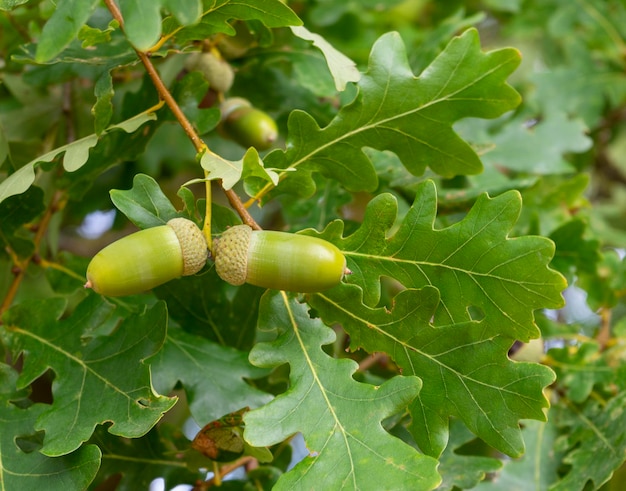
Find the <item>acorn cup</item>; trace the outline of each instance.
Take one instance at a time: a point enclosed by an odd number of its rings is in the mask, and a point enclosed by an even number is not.
[[[209,88],[217,92],[224,93],[230,90],[233,84],[235,75],[232,67],[228,62],[211,52],[194,52],[187,56],[184,67],[189,71],[197,71],[201,72],[204,78],[209,84]]]
[[[206,240],[200,229],[191,221],[184,218],[176,218],[169,221],[164,225],[142,230],[122,238],[104,248],[93,257],[87,269],[87,280],[85,287],[105,296],[126,296],[144,292],[178,277],[195,274],[203,268],[207,260],[208,252]]]
[[[226,230],[219,239],[214,239],[214,251],[216,271],[223,280],[233,285],[240,285],[246,283],[266,288],[303,293],[321,292],[339,284],[345,275],[351,273],[346,267],[346,258],[335,245],[319,238],[276,231],[257,231],[246,225],[239,225]]]

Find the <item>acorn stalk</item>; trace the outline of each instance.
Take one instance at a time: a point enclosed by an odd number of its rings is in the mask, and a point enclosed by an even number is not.
[[[122,296],[140,293],[182,276],[192,275],[201,270],[205,264],[208,255],[207,244],[202,232],[192,221],[182,218],[175,218],[163,225],[139,231],[110,244],[95,255],[88,266],[86,288],[91,288],[97,293],[108,296]]]

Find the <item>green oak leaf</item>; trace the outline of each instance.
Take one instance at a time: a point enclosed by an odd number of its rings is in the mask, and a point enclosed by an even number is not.
[[[584,274],[595,275],[597,265],[601,259],[600,252],[601,242],[595,238],[587,238],[589,226],[584,219],[579,218],[575,218],[564,223],[550,234],[550,239],[554,241],[556,246],[555,256],[551,264],[556,269],[564,275],[571,282],[575,276]]]
[[[20,257],[26,257],[34,252],[34,244],[31,237],[25,234],[23,229],[25,225],[31,222],[44,211],[44,193],[42,189],[38,187],[32,187],[22,194],[14,196],[0,204],[0,215],[2,219],[0,222],[0,246],[4,248],[8,247]]]
[[[158,0],[155,4],[161,3],[174,15],[175,19],[165,18],[161,27],[161,21],[154,11],[150,12],[151,16],[149,25],[141,25],[140,14],[136,16],[137,23],[134,27],[135,33],[129,35],[129,39],[142,50],[150,47],[157,41],[162,29],[165,34],[170,34],[176,31],[176,40],[182,44],[189,41],[207,38],[218,33],[224,33],[230,36],[236,35],[236,31],[232,24],[232,20],[246,21],[255,20],[259,21],[268,28],[275,28],[302,24],[301,20],[285,3],[278,0],[211,0],[202,2],[203,11],[199,22],[189,22],[192,17],[185,13],[186,5],[195,0]],[[128,0],[129,8],[136,9],[133,5],[136,1]],[[185,29],[179,30],[182,23]],[[149,4],[152,0],[143,0]]]
[[[207,474],[194,468],[185,458],[185,450],[189,449],[190,442],[182,433],[179,428],[174,429],[167,423],[161,423],[158,427],[151,430],[143,437],[130,439],[124,439],[113,436],[101,427],[97,428],[89,443],[95,444],[102,450],[101,467],[91,489],[98,489],[99,485],[116,475],[122,477],[114,489],[117,491],[128,491],[149,490],[152,481],[159,478],[164,479],[165,489],[170,490],[181,484],[189,484],[201,479]]]
[[[373,309],[361,304],[361,288],[347,286],[312,296],[311,304],[327,322],[339,322],[350,336],[351,349],[363,348],[369,352],[384,351],[399,365],[404,375],[416,375],[422,379],[423,387],[411,408],[413,419],[411,431],[421,449],[429,455],[438,456],[448,443],[448,417],[454,416],[462,420],[472,432],[497,449],[511,456],[520,456],[525,449],[519,426],[519,419],[545,419],[543,409],[549,406],[542,390],[555,380],[554,373],[548,368],[538,364],[512,362],[506,355],[513,341],[510,337],[494,335],[495,329],[486,327],[488,320],[453,323],[436,327],[429,323],[439,303],[439,290],[426,285],[422,290],[403,290],[394,299],[392,309],[380,308]]]
[[[335,83],[335,87],[337,91],[343,91],[348,82],[357,82],[360,78],[360,74],[354,62],[335,48],[321,36],[311,32],[303,26],[292,26],[291,30],[293,34],[302,39],[309,41],[322,52]]]
[[[534,174],[570,174],[575,172],[575,167],[564,158],[567,154],[586,152],[592,145],[592,140],[585,134],[588,130],[581,120],[570,120],[565,112],[554,112],[547,114],[544,119],[533,126],[528,127],[526,120],[514,120],[505,126],[503,130],[492,137],[492,143],[496,147],[492,150],[487,152],[481,159],[486,167],[496,166],[504,167],[513,171]]]
[[[229,21],[234,18],[241,20],[257,20],[267,27],[272,28],[296,25],[301,25],[302,21],[298,17],[287,5],[279,0],[210,0],[207,4],[202,22],[215,26],[218,32],[223,32],[229,35],[235,35],[236,31]]]
[[[561,348],[554,348],[548,351],[546,363],[553,368],[557,376],[558,385],[565,388],[567,397],[577,403],[582,403],[589,398],[593,389],[612,382],[615,376],[614,368],[610,366],[605,357],[601,354],[602,348],[598,342],[594,340],[585,341],[581,340],[574,346],[568,346]]]
[[[416,188],[416,199],[403,220],[390,236],[389,231],[394,224],[397,214],[396,198],[388,194],[381,194],[369,202],[361,228],[346,238],[341,238],[343,222],[333,221],[321,236],[337,245],[347,257],[348,267],[353,273],[346,281],[363,286],[366,305],[376,305],[380,299],[381,277],[394,278],[407,288],[436,287],[440,292],[440,303],[434,314],[433,325],[440,326],[462,323],[484,317],[487,322],[485,326],[498,334],[525,341],[540,336],[534,321],[534,310],[544,308],[559,308],[564,304],[560,293],[566,286],[565,278],[547,266],[554,253],[554,244],[547,238],[537,236],[507,237],[519,215],[522,203],[518,191],[509,191],[495,198],[482,194],[466,216],[457,223],[442,229],[434,229],[437,207],[436,188],[432,181],[426,181]]]
[[[124,21],[124,31],[129,40],[138,50],[143,51],[147,50],[157,43],[161,34],[161,15],[160,10],[165,0],[120,0],[119,5]]]
[[[229,346],[246,351],[250,349],[255,339],[259,300],[264,290],[258,287],[245,284],[239,287],[224,287],[224,281],[219,278],[214,268],[210,265],[198,274],[171,281],[153,290],[158,298],[166,301],[170,318],[189,333],[208,339],[223,346]],[[236,222],[228,225],[240,223]]]
[[[36,54],[36,60],[44,63],[60,53],[68,44],[74,40],[93,12],[98,4],[98,0],[58,0],[52,15],[45,24],[38,42]]]
[[[170,393],[180,380],[186,392],[191,413],[197,423],[201,426],[222,416],[246,406],[255,407],[265,404],[272,399],[271,395],[254,388],[246,383],[245,379],[255,379],[268,375],[267,371],[250,365],[247,359],[248,354],[229,347],[221,346],[204,338],[185,333],[182,329],[170,329],[167,335],[165,344],[158,354],[149,360],[152,370],[155,390],[160,393]]]
[[[101,451],[94,445],[86,445],[67,455],[52,458],[42,454],[38,450],[40,446],[40,437],[34,426],[40,416],[47,408],[46,404],[34,404],[22,409],[11,401],[23,400],[25,390],[20,393],[15,390],[18,374],[12,368],[0,363],[0,437],[0,489],[9,490],[44,489],[54,491],[65,491],[69,489],[86,489],[94,478],[100,465]]]
[[[0,0],[0,10],[7,11],[9,11],[19,6],[28,2],[30,0]]]
[[[500,491],[505,490],[509,491],[526,490],[532,491],[547,490],[558,478],[558,468],[563,454],[555,449],[558,435],[556,426],[550,422],[526,421],[524,425],[523,433],[527,448],[527,453],[519,459],[505,461],[504,467],[489,480],[481,483],[473,489],[477,491]]]
[[[32,185],[36,177],[35,169],[39,164],[55,160],[59,155],[64,154],[63,163],[64,169],[69,172],[75,172],[87,164],[90,153],[104,136],[117,130],[132,134],[141,126],[147,122],[156,120],[156,116],[151,108],[120,123],[110,126],[100,135],[92,134],[56,148],[34,159],[9,176],[0,183],[0,203],[11,196],[23,193]]]
[[[442,476],[443,480],[437,491],[450,491],[460,489],[472,489],[485,478],[485,474],[494,472],[502,469],[502,462],[492,457],[477,455],[467,455],[457,451],[464,445],[476,438],[457,418],[450,421],[450,438],[447,447],[439,459],[440,464],[438,469]]]
[[[381,420],[403,409],[417,394],[421,385],[416,378],[397,376],[377,387],[356,381],[351,377],[357,368],[356,362],[347,359],[337,360],[327,355],[321,347],[334,342],[335,334],[318,320],[309,318],[307,306],[289,298],[283,291],[264,295],[259,324],[262,330],[277,330],[280,334],[274,342],[257,344],[250,353],[250,359],[253,364],[264,367],[275,367],[285,363],[290,365],[290,388],[267,405],[246,414],[244,438],[253,446],[266,446],[275,444],[301,431],[311,454],[279,479],[275,489],[345,489],[374,490],[415,489],[426,490],[435,488],[440,481],[436,469],[437,461],[419,453],[407,444],[387,433],[381,425]]]
[[[111,190],[110,195],[113,203],[120,211],[126,215],[133,224],[143,229],[162,225],[166,224],[169,220],[181,216],[161,189],[158,183],[150,176],[143,174],[136,174],[133,179],[133,187],[128,190]]]
[[[263,162],[260,158],[258,152],[254,147],[249,147],[242,159],[236,161],[226,159],[212,152],[205,152],[202,156],[200,162],[201,166],[208,172],[208,179],[214,180],[220,179],[225,190],[229,190],[241,180],[256,179],[276,185],[278,182],[278,175],[274,170],[264,167]]]
[[[550,415],[557,423],[559,427],[567,429],[567,447],[568,453],[562,461],[570,466],[566,475],[551,487],[549,491],[579,491],[585,489],[588,481],[593,481],[592,489],[599,489],[626,460],[626,438],[624,438],[624,429],[626,425],[626,392],[621,392],[606,403],[601,405],[591,401],[582,408],[578,408],[571,404],[567,406],[559,406],[560,411]]]
[[[198,22],[202,14],[203,2],[200,0],[163,0],[163,4],[168,11],[172,14],[181,25],[190,25]]]
[[[264,157],[267,166],[284,169],[299,169],[297,173],[280,176],[286,181],[293,179],[307,181],[298,187],[311,190],[310,176],[311,172],[321,172],[353,191],[377,189],[377,175],[363,148],[368,147],[395,152],[410,172],[420,176],[428,166],[438,174],[448,177],[461,174],[475,174],[483,169],[476,152],[452,130],[453,122],[466,117],[494,118],[519,105],[520,97],[505,81],[521,61],[519,52],[509,48],[482,53],[476,29],[471,29],[452,40],[441,54],[416,78],[408,63],[405,47],[398,33],[390,33],[381,37],[372,48],[368,70],[358,82],[359,92],[355,100],[343,108],[328,126],[321,128],[311,116],[301,111],[293,111],[289,117],[287,151],[277,150]]]
[[[81,337],[85,326],[92,328],[92,317],[99,318],[100,304],[105,301],[93,302],[88,296],[67,319],[59,320],[65,309],[65,299],[55,298],[25,302],[12,307],[4,316],[4,329],[0,334],[15,356],[24,355],[24,366],[17,383],[18,388],[26,387],[48,370],[54,371],[56,376],[52,388],[54,402],[39,414],[35,428],[46,432],[42,451],[45,455],[56,456],[70,453],[90,438],[96,425],[111,422],[109,433],[130,438],[145,435],[177,400],[156,394],[152,388],[149,366],[142,362],[157,351],[164,343],[167,319],[164,303],[158,303],[141,314],[128,316],[110,335],[86,339]]]

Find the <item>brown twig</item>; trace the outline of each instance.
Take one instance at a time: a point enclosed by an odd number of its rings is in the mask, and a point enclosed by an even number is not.
[[[378,363],[387,359],[386,353],[378,352],[367,357],[360,361],[358,369],[360,372],[367,371],[371,367]]]
[[[244,456],[235,461],[231,463],[226,464],[219,467],[219,475],[217,478],[215,477],[195,485],[192,491],[204,491],[216,485],[220,482],[222,478],[233,471],[239,467],[247,465],[257,461],[254,457],[248,456]]]
[[[26,271],[31,261],[39,255],[39,248],[44,236],[47,231],[50,221],[53,215],[64,207],[66,200],[66,196],[63,191],[57,190],[53,196],[41,220],[37,226],[35,236],[33,240],[34,244],[34,250],[33,254],[23,260],[19,260],[15,254],[11,254],[14,258],[14,267],[15,275],[0,307],[0,316],[11,307],[26,273]]]
[[[180,107],[163,82],[148,54],[135,49],[136,53],[144,66],[154,85],[161,99],[165,102],[196,149],[197,153],[201,153],[210,151],[205,143],[200,137],[191,123],[184,114]],[[249,213],[238,195],[232,190],[225,190],[222,188],[229,202],[245,223],[257,230],[262,229]],[[122,30],[124,23],[122,15],[114,0],[105,0],[105,3],[115,20],[117,20]],[[210,206],[209,202],[206,206]]]

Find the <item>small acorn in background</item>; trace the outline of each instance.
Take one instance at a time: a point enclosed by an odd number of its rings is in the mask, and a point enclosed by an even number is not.
[[[220,130],[224,136],[233,140],[246,148],[254,147],[258,150],[265,150],[271,147],[278,137],[278,129],[276,123],[273,118],[266,113],[258,109],[253,107],[249,101],[243,98],[236,97],[227,99],[221,104],[220,109],[222,114],[221,119]]]
[[[219,239],[214,240],[214,251],[216,271],[223,280],[233,285],[239,285],[246,283],[266,288],[303,293],[321,292],[339,284],[345,275],[351,273],[346,267],[346,258],[336,246],[322,239],[308,236],[276,231],[254,230],[247,225],[239,225],[227,229]]]
[[[179,277],[195,274],[203,268],[207,260],[208,250],[204,235],[194,222],[183,218],[175,218],[163,225],[139,231],[113,242],[95,255],[88,266],[86,288],[91,288],[97,293],[108,296],[121,296],[141,293]]]
[[[189,71],[197,71],[201,72],[206,81],[209,83],[209,88],[217,92],[224,93],[228,91],[233,85],[235,74],[231,65],[217,54],[209,51],[205,52],[195,52],[188,55],[185,61],[185,68]]]

